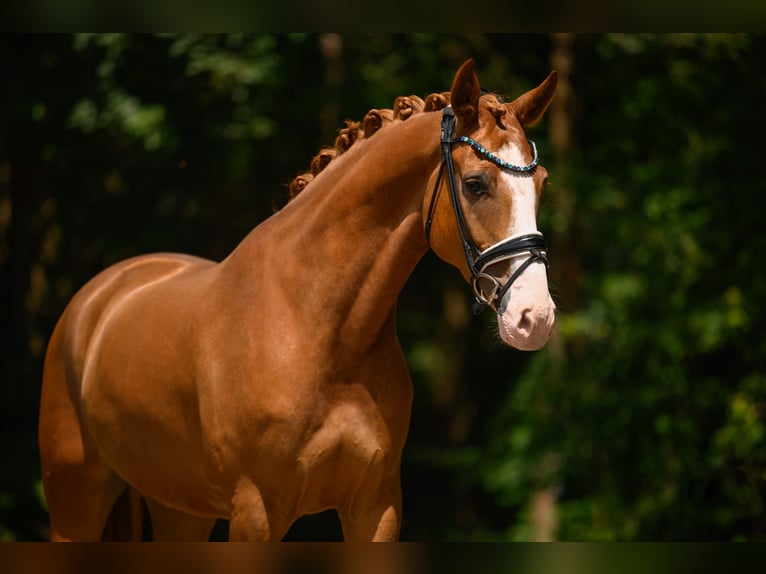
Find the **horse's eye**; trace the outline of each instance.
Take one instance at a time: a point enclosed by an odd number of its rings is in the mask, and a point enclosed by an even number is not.
[[[478,195],[488,193],[488,189],[484,181],[478,178],[467,178],[463,183],[465,190],[471,194]]]

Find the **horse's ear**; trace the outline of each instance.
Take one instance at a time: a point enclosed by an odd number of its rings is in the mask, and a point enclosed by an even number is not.
[[[478,78],[476,74],[473,59],[468,59],[460,68],[457,72],[451,90],[451,104],[454,112],[459,121],[465,124],[470,124],[478,118],[479,100],[481,90]]]
[[[550,104],[553,98],[557,85],[557,73],[554,69],[549,75],[539,86],[525,93],[509,104],[507,104],[509,110],[515,114],[522,126],[527,127],[534,126],[540,120]]]

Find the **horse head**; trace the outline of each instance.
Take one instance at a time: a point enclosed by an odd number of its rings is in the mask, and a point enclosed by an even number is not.
[[[545,345],[551,335],[555,316],[555,306],[548,290],[546,246],[536,222],[540,199],[547,182],[547,172],[537,161],[536,147],[525,136],[524,129],[537,123],[552,100],[557,81],[556,73],[552,72],[540,85],[507,104],[495,95],[483,94],[472,63],[469,59],[456,73],[449,99],[451,105],[442,106],[442,164],[433,176],[424,197],[423,210],[426,235],[433,250],[439,257],[457,267],[473,287],[479,310],[487,305],[496,311],[500,338],[507,344],[521,350],[535,350]]]

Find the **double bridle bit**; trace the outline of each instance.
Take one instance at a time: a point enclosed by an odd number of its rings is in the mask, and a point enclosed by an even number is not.
[[[476,300],[472,308],[474,314],[479,314],[487,305],[495,309],[515,280],[533,263],[539,261],[547,265],[546,243],[541,234],[531,234],[505,239],[483,250],[478,247],[470,234],[458,196],[451,150],[455,143],[466,143],[479,153],[503,169],[518,172],[530,172],[538,165],[537,149],[533,141],[529,140],[533,155],[532,162],[524,166],[516,166],[505,161],[488,151],[473,139],[464,136],[454,139],[456,121],[451,105],[443,108],[441,124],[441,164],[430,203],[425,228],[426,238],[430,240],[430,230],[433,219],[435,205],[442,176],[446,168],[449,191],[468,267],[471,274],[471,283]],[[527,253],[528,257],[511,275],[503,285],[497,277],[484,271],[497,262],[513,259]],[[488,282],[491,286],[487,293],[481,286],[481,281]]]

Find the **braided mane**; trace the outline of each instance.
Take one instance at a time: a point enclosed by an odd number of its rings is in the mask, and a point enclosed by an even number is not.
[[[431,94],[424,100],[415,95],[400,96],[395,99],[392,109],[370,109],[361,122],[349,120],[345,120],[345,126],[339,130],[333,146],[326,146],[321,148],[311,161],[309,170],[297,175],[288,185],[289,196],[291,200],[301,193],[321,171],[325,169],[333,160],[347,151],[357,142],[371,137],[380,130],[396,120],[404,121],[421,112],[439,110],[449,104],[450,98],[449,92],[437,94]]]

